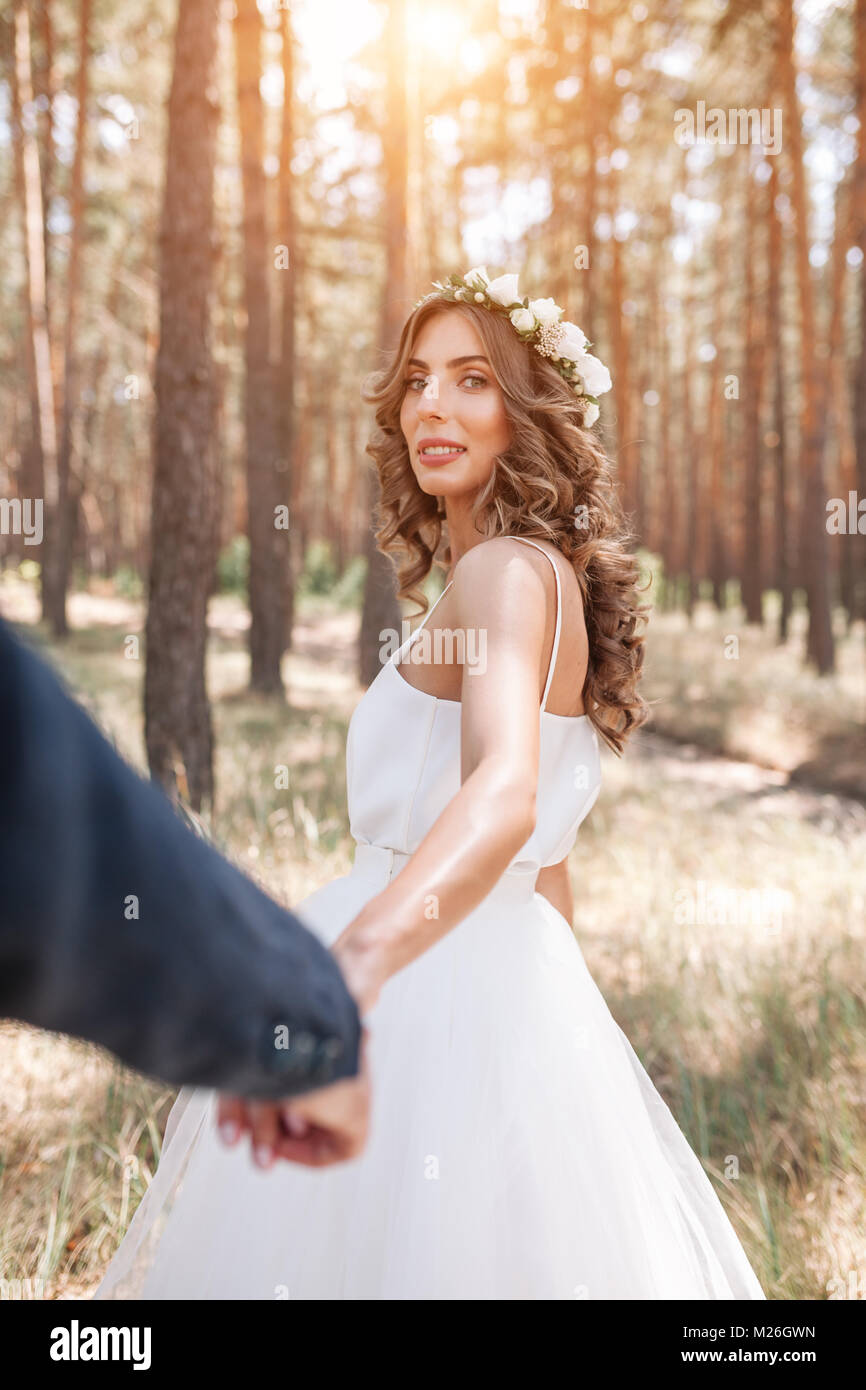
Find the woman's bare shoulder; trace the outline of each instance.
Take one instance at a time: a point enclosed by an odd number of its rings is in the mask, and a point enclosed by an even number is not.
[[[495,536],[479,543],[464,553],[454,567],[453,586],[462,600],[471,599],[481,585],[481,593],[505,583],[510,590],[518,588],[534,575],[541,581],[541,588],[532,584],[536,597],[543,592],[546,607],[556,602],[556,570],[560,578],[563,597],[572,589],[579,591],[572,564],[553,542],[533,539],[531,544],[520,538],[509,536]]]
[[[453,577],[455,584],[459,576],[467,586],[473,582],[488,575],[497,576],[516,567],[526,573],[531,569],[543,574],[543,567],[549,571],[550,565],[536,547],[536,543],[527,544],[526,540],[511,536],[495,536],[475,544],[461,556],[454,568]],[[549,543],[545,545],[545,550],[552,560],[551,552],[559,553],[553,545]],[[561,562],[565,559],[560,554]]]

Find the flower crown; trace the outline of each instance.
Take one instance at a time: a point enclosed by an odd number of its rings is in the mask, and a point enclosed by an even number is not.
[[[435,298],[478,304],[508,318],[521,339],[531,344],[539,354],[548,359],[559,374],[585,403],[583,423],[587,428],[594,425],[599,415],[598,396],[611,389],[611,379],[607,366],[585,350],[591,346],[582,330],[571,322],[562,321],[563,309],[550,298],[530,300],[518,296],[518,274],[508,273],[491,280],[485,266],[468,270],[464,276],[452,274],[444,281],[434,281],[434,290],[417,301],[413,308]]]

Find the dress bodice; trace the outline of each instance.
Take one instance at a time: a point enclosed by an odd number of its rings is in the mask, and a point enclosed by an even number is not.
[[[384,665],[356,707],[350,722],[347,745],[347,780],[351,835],[358,844],[379,845],[403,854],[412,854],[461,787],[461,703],[436,697],[413,686],[399,673],[397,666],[449,588],[449,583],[415,630]],[[540,710],[540,738],[535,830],[509,865],[507,873],[536,874],[542,868],[559,862],[573,847],[580,824],[591,809],[600,790],[600,761],[597,734],[588,716],[559,716],[546,710],[561,635],[562,597],[558,567],[544,548],[525,537],[511,537],[535,546],[548,559],[555,573],[557,609],[553,647]]]

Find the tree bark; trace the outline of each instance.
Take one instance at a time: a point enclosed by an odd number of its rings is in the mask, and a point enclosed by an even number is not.
[[[612,169],[609,179],[610,214],[612,230],[611,241],[610,332],[613,361],[613,396],[616,407],[617,464],[621,498],[626,513],[630,516],[636,511],[634,453],[631,417],[631,343],[630,322],[622,310],[626,292],[623,281],[621,246],[614,229],[618,206],[618,176]]]
[[[598,181],[596,164],[597,158],[597,131],[599,119],[598,105],[593,82],[594,26],[597,21],[592,6],[586,5],[583,29],[583,61],[581,75],[581,95],[584,124],[584,140],[587,160],[583,196],[584,205],[583,222],[583,243],[587,249],[587,267],[582,273],[583,296],[581,311],[583,318],[581,325],[590,340],[595,340],[595,298],[593,280],[596,252],[595,225]]]
[[[29,338],[27,350],[32,386],[32,415],[36,470],[43,480],[47,532],[41,551],[43,617],[47,616],[45,606],[45,582],[46,562],[54,539],[50,531],[50,522],[56,511],[58,499],[56,423],[54,389],[47,315],[45,272],[44,213],[33,91],[30,25],[26,0],[16,0],[14,16],[15,27],[13,101],[17,106],[20,119],[20,138],[18,143],[17,176],[22,201]]]
[[[698,587],[697,561],[698,557],[697,537],[700,523],[698,502],[699,484],[700,452],[695,424],[695,357],[696,353],[695,334],[695,294],[691,292],[686,302],[683,341],[685,358],[682,377],[682,411],[684,486],[684,509],[683,532],[684,541],[683,562],[685,605],[687,615],[692,618]]]
[[[806,185],[800,108],[796,88],[796,58],[794,46],[794,0],[783,0],[780,33],[784,102],[788,131],[787,143],[793,178],[792,199],[795,217],[797,283],[800,313],[801,411],[800,416],[803,480],[802,528],[804,581],[809,607],[808,656],[821,674],[832,672],[835,660],[827,561],[826,505],[818,395],[819,383],[814,367],[815,335],[815,315],[809,256],[808,198]]]
[[[406,17],[405,0],[390,0],[387,25],[387,104],[385,150],[385,255],[386,278],[383,294],[381,340],[384,350],[393,350],[398,340],[408,299],[407,242],[407,121],[405,81]],[[376,546],[374,533],[375,517],[379,499],[379,480],[371,469],[369,473],[369,506],[372,519],[366,538],[367,575],[365,585],[359,644],[359,677],[363,685],[370,685],[381,667],[380,652],[385,631],[400,631],[401,614],[397,597],[393,562]]]
[[[765,330],[758,305],[760,248],[758,243],[761,221],[754,206],[756,191],[751,172],[747,168],[746,199],[744,213],[746,228],[745,258],[746,262],[746,346],[743,493],[744,518],[741,569],[742,598],[747,623],[760,625],[763,620],[763,590],[761,509],[762,499],[761,472],[763,453],[761,434],[761,406],[765,341]]]
[[[287,268],[280,272],[282,291],[280,310],[280,344],[276,398],[279,404],[279,445],[280,461],[284,466],[281,476],[288,502],[293,494],[295,415],[296,335],[295,331],[299,257],[294,200],[294,178],[291,168],[294,149],[294,40],[291,14],[287,6],[282,12],[282,66],[284,86],[280,141],[280,169],[278,191],[279,243],[287,247]],[[285,647],[291,648],[295,606],[296,574],[300,557],[296,556],[296,515],[291,512],[289,532],[286,537],[288,550],[285,567]]]
[[[49,337],[54,341],[51,329],[51,272],[48,223],[56,172],[54,130],[54,112],[53,103],[56,87],[54,29],[51,10],[51,0],[37,0],[35,11],[36,27],[40,37],[41,61],[34,69],[34,87],[37,98],[44,98],[43,108],[40,112],[40,164],[42,191],[45,258],[46,302],[49,326]]]
[[[787,641],[793,598],[790,552],[787,464],[788,443],[787,438],[784,357],[782,340],[783,326],[781,295],[781,272],[784,250],[781,225],[776,205],[778,193],[778,156],[770,158],[771,176],[769,181],[768,240],[767,338],[772,347],[773,368],[771,426],[774,441],[771,447],[775,533],[774,560],[775,585],[780,595],[778,638],[781,643]]]
[[[846,252],[850,244],[852,204],[850,179],[845,179],[837,190],[834,233],[831,261],[830,316],[827,335],[826,356],[828,408],[837,448],[837,468],[833,494],[847,498],[848,493],[857,491],[856,450],[849,387],[845,335],[845,306],[847,278]],[[863,537],[856,533],[845,538],[840,558],[839,576],[841,596],[850,622],[864,609],[866,568],[862,563],[864,555]]]
[[[211,0],[180,0],[175,41],[173,78],[169,100],[166,170],[160,242],[160,335],[155,372],[156,401],[145,703],[146,744],[151,771],[172,796],[183,796],[196,809],[213,800],[213,737],[205,674],[207,608],[216,562],[219,471],[214,427],[215,403],[211,315],[213,263],[215,137],[218,113],[215,94],[218,13]]]
[[[84,214],[84,163],[86,142],[92,0],[81,0],[79,16],[79,48],[76,90],[77,108],[75,152],[71,174],[69,199],[70,213],[69,257],[66,275],[67,297],[63,360],[63,384],[57,466],[58,494],[51,549],[45,559],[44,613],[56,638],[63,638],[68,633],[67,600],[81,487],[73,482],[71,469],[73,424],[78,404],[79,382],[77,337],[78,333],[81,281],[81,254]]]
[[[852,194],[856,242],[866,261],[866,0],[856,0],[855,19],[857,112],[859,123],[853,190]],[[866,268],[861,268],[859,279],[860,283],[859,353],[855,367],[854,378],[856,473],[859,500],[866,498]],[[850,548],[853,554],[855,572],[859,575],[853,617],[866,619],[866,584],[863,579],[866,569],[866,537],[850,537]]]
[[[719,611],[724,611],[726,570],[723,475],[724,469],[723,428],[723,381],[721,345],[723,333],[723,300],[730,254],[731,240],[727,227],[723,226],[719,231],[714,266],[712,301],[712,339],[717,351],[710,367],[707,424],[707,433],[709,456],[709,511],[707,519],[707,572],[712,585],[713,603]]]
[[[243,257],[246,317],[244,406],[249,546],[250,689],[267,694],[282,694],[281,660],[286,641],[287,530],[277,526],[277,508],[290,503],[285,474],[279,467],[281,460],[273,395],[273,374],[270,357],[270,313],[269,276],[273,262],[267,243],[266,188],[263,164],[263,117],[259,83],[261,75],[261,20],[255,0],[237,0],[234,25],[238,111],[241,149],[243,197]]]

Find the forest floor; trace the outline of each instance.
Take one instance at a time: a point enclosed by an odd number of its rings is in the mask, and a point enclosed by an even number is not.
[[[725,657],[725,621],[708,616],[690,635],[677,615],[659,615],[648,664],[647,693],[654,702],[654,730],[641,730],[625,758],[604,757],[603,790],[571,856],[576,938],[607,1002],[709,1173],[770,1299],[866,1298],[866,899],[866,809],[861,798],[828,790],[860,765],[852,735],[862,717],[862,638],[842,645],[840,675],[821,683],[797,665],[798,634],[785,649],[741,633],[738,657]],[[89,1045],[9,1023],[0,1025],[0,1297],[82,1298],[93,1292],[155,1168],[173,1089],[143,1079]],[[212,603],[209,676],[217,741],[217,800],[211,827],[217,844],[286,904],[294,903],[350,866],[344,755],[346,724],[360,693],[354,674],[353,642],[358,616],[315,599],[301,604],[294,652],[285,660],[286,704],[246,693],[245,612],[237,599],[222,596]],[[104,594],[77,594],[71,602],[73,633],[62,647],[47,643],[45,651],[123,754],[142,768],[141,661],[127,639],[142,632],[143,605]],[[16,580],[0,580],[0,613],[26,627],[37,618],[34,593]],[[290,790],[276,789],[274,767],[290,767]],[[821,754],[844,743],[852,756],[824,759]]]

